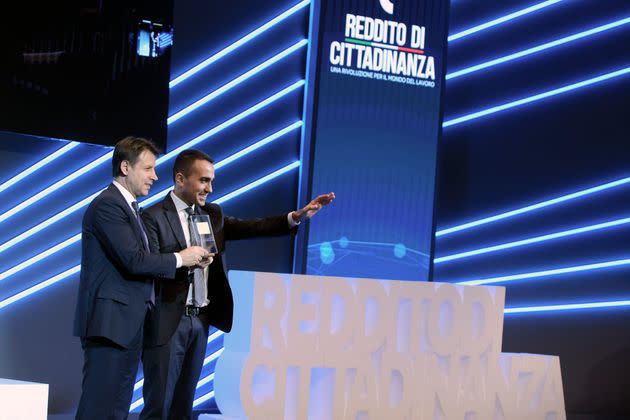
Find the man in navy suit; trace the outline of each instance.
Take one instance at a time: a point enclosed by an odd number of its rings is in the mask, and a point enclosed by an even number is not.
[[[125,419],[128,415],[137,370],[142,349],[145,319],[155,302],[154,279],[173,279],[178,267],[207,266],[211,261],[211,256],[202,247],[185,247],[173,253],[152,254],[149,249],[147,234],[139,213],[136,198],[147,195],[152,184],[156,180],[155,167],[157,149],[153,143],[143,138],[127,137],[116,144],[112,159],[113,183],[92,201],[83,218],[81,271],[73,334],[80,337],[84,355],[82,392],[76,419]]]
[[[206,201],[211,192],[214,175],[213,160],[203,152],[196,150],[185,150],[177,156],[173,169],[174,189],[163,201],[152,206],[142,214],[147,228],[151,249],[156,252],[175,252],[190,245],[190,237],[195,234],[193,216],[197,214],[209,216],[218,251],[211,264],[205,269],[178,269],[174,281],[156,283],[156,308],[150,315],[145,338],[145,349],[142,357],[145,381],[143,389],[144,405],[140,419],[190,419],[196,387],[203,365],[210,325],[227,332],[231,331],[233,315],[233,299],[226,272],[225,251],[225,241],[252,237],[285,235],[293,231],[304,217],[310,217],[334,199],[334,193],[319,196],[302,209],[274,217],[244,220],[224,215],[220,206]]]

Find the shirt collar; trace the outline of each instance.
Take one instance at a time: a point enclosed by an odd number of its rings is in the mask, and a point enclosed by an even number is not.
[[[194,211],[195,209],[195,205],[190,206],[187,204],[182,200],[175,194],[174,195],[174,191],[171,191],[170,194],[171,198],[173,201],[178,212],[184,211],[191,206]]]
[[[128,190],[115,180],[111,181],[115,187],[116,186],[121,193],[128,204],[131,208],[133,208],[131,204],[132,202],[137,201],[136,199]]]

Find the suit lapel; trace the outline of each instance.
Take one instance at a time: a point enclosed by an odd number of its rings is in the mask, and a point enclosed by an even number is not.
[[[165,213],[168,222],[181,248],[183,249],[187,248],[186,240],[178,213],[170,194],[167,195],[163,202],[163,209]]]
[[[125,213],[130,217],[130,221],[133,229],[140,244],[142,249],[144,249],[144,240],[142,236],[143,234],[140,230],[139,224],[135,222],[136,218],[134,213],[120,191],[113,183],[109,185],[108,190],[113,197],[114,197],[119,201]]]

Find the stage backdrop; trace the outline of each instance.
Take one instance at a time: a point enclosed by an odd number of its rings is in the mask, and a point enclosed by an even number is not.
[[[307,98],[305,104],[305,119],[301,200],[325,191],[335,191],[338,197],[334,211],[311,222],[296,250],[296,273],[416,280],[430,279],[434,215],[433,211],[438,140],[441,132],[441,106],[447,26],[448,0],[434,0],[392,3],[386,0],[342,1],[323,0],[314,4],[312,11]]]

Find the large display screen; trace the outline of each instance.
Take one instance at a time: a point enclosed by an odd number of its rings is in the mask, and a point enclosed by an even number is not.
[[[311,84],[305,141],[310,149],[304,176],[311,175],[301,189],[305,195],[333,191],[338,195],[334,207],[310,220],[303,256],[302,271],[311,274],[414,280],[430,280],[434,226],[434,200],[438,142],[441,131],[441,102],[444,79],[448,0],[403,0],[392,2],[385,0],[341,1],[324,0],[319,5],[319,16],[316,51],[312,52],[311,60],[317,60],[308,80]]]

